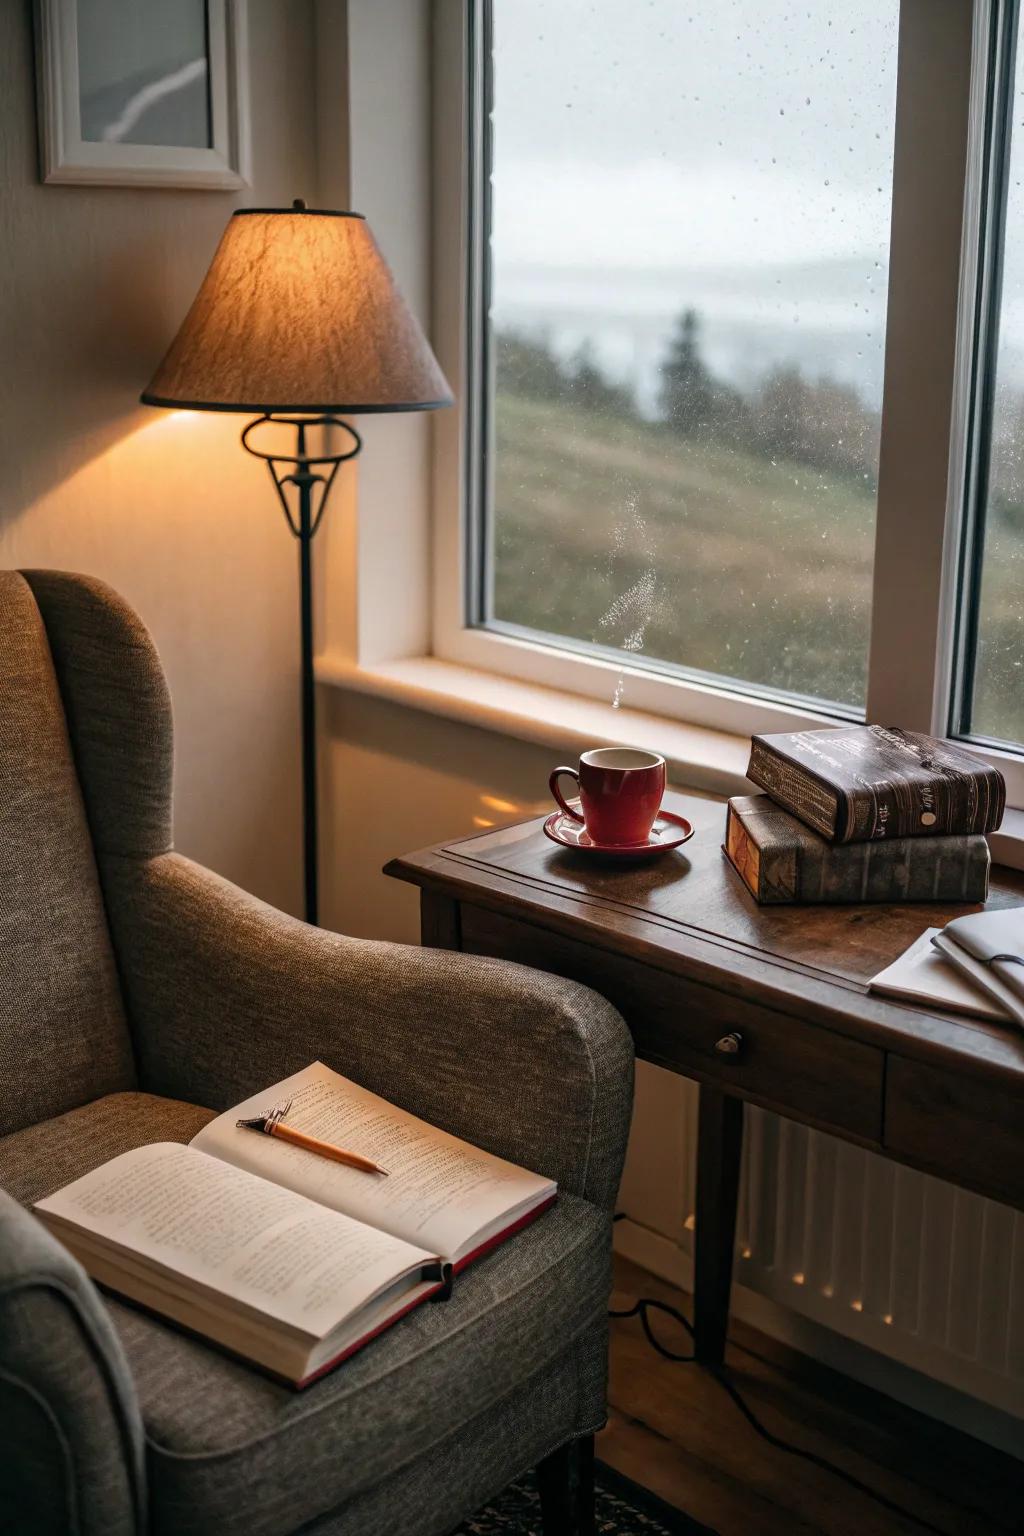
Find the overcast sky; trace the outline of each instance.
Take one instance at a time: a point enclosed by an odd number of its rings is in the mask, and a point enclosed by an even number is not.
[[[885,262],[890,212],[898,0],[805,0],[801,6],[773,0],[495,0],[495,237],[499,263],[659,267],[799,261],[869,255]]]

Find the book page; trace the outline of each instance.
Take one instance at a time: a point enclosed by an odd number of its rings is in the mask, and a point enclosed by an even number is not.
[[[109,1253],[126,1252],[318,1339],[402,1274],[428,1261],[432,1255],[188,1147],[175,1143],[157,1143],[125,1153],[40,1202],[35,1209],[59,1237],[65,1225],[101,1240]],[[148,1298],[126,1284],[125,1293],[145,1302]]]
[[[448,1258],[456,1260],[498,1224],[554,1194],[555,1186],[549,1181],[479,1149],[424,1122],[318,1062],[260,1093],[205,1126],[191,1145]],[[253,1117],[291,1098],[287,1124],[318,1138],[369,1157],[387,1170],[388,1178],[344,1166],[270,1136],[236,1126],[237,1119]]]

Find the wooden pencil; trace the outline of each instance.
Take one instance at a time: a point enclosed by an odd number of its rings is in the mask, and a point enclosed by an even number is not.
[[[318,1155],[364,1171],[387,1176],[387,1170],[371,1160],[357,1153],[343,1149],[279,1122],[272,1127],[270,1134]]]

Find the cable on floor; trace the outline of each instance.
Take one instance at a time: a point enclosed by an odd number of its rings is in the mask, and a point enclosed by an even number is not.
[[[804,1460],[837,1478],[890,1512],[937,1536],[949,1536],[948,1532],[909,1510],[823,1456],[782,1439],[766,1428],[729,1377],[725,1367],[704,1366],[727,1394],[755,1432],[775,1449]],[[692,1339],[695,1331],[687,1319],[677,1308],[653,1298],[639,1298],[633,1306],[627,1309],[609,1311],[609,1318],[626,1319],[638,1317],[647,1340],[659,1355],[674,1363],[696,1363],[696,1355],[675,1353],[660,1342],[654,1333],[649,1316],[652,1311],[663,1313],[677,1321]]]

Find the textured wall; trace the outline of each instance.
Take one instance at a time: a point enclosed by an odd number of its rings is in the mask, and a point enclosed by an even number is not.
[[[0,434],[0,565],[73,568],[107,579],[136,606],[155,636],[170,679],[177,723],[177,846],[276,903],[296,908],[299,900],[296,665],[296,554],[261,468],[237,447],[238,417],[171,413],[138,406],[137,397],[185,312],[233,206],[276,204],[314,195],[316,164],[313,7],[304,0],[249,0],[255,186],[240,193],[41,185],[38,178],[31,6],[27,0],[0,4]]]

